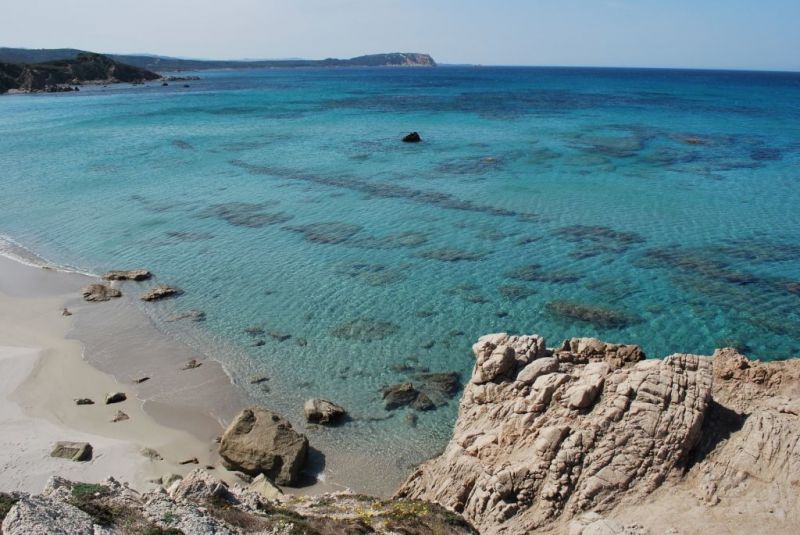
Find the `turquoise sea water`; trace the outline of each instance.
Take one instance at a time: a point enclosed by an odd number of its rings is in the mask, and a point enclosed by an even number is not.
[[[163,330],[213,354],[254,397],[300,423],[302,400],[317,395],[343,403],[356,419],[341,428],[313,432],[312,444],[372,457],[391,454],[401,469],[436,452],[449,436],[458,401],[422,414],[412,428],[404,411],[385,412],[379,392],[382,386],[406,380],[421,369],[458,372],[466,379],[473,363],[469,347],[480,334],[501,331],[540,333],[553,345],[570,336],[597,336],[607,340],[641,344],[651,357],[680,352],[710,353],[718,345],[735,345],[755,357],[770,359],[800,355],[800,78],[799,74],[574,69],[440,68],[432,69],[281,70],[206,72],[190,86],[88,88],[76,94],[1,97],[0,107],[0,231],[50,260],[98,273],[111,268],[145,267],[186,292],[182,297],[147,308]],[[191,308],[207,313],[203,323],[165,320]],[[425,141],[414,146],[398,140],[414,129]],[[251,375],[269,375],[269,382],[250,385]]]

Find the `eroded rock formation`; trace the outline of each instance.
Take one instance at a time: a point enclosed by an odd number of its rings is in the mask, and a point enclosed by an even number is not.
[[[764,510],[764,493],[777,511],[768,527],[772,533],[790,533],[800,510],[795,490],[800,482],[800,391],[800,362],[754,363],[732,350],[720,350],[712,357],[678,354],[659,360],[646,360],[637,346],[604,343],[595,339],[571,339],[558,349],[547,349],[542,337],[495,334],[482,337],[473,347],[477,361],[463,396],[453,438],[442,455],[420,466],[403,485],[397,496],[432,500],[460,513],[483,533],[659,533],[674,528],[683,534],[717,525],[717,533],[730,533],[708,508],[726,500],[731,508]],[[697,524],[675,516],[675,509],[694,511]],[[719,516],[731,514],[721,507]],[[694,510],[685,504],[694,499]]]

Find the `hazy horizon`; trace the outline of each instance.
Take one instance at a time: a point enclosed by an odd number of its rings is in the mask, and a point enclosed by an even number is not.
[[[111,6],[98,0],[78,0],[67,5],[51,0],[30,0],[25,3],[9,3],[0,7],[0,32],[4,46],[26,48],[72,48],[118,54],[144,54],[196,59],[226,60],[348,57],[385,52],[418,52],[431,54],[439,63],[519,66],[622,67],[799,71],[800,61],[795,52],[800,49],[800,34],[792,27],[800,17],[800,1],[774,0],[767,5],[750,0],[708,1],[701,5],[682,0],[667,4],[653,0],[567,0],[563,2],[510,0],[497,7],[474,1],[433,0],[424,4],[391,0],[378,3],[365,0],[304,0],[287,5],[273,0],[232,0],[228,2],[175,0],[166,8],[155,0],[120,0]]]

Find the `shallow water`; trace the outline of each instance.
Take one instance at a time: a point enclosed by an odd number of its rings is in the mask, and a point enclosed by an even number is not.
[[[482,333],[501,331],[542,333],[552,344],[576,335],[641,344],[650,357],[677,351],[707,353],[720,344],[735,345],[762,359],[800,355],[800,74],[493,68],[274,70],[200,73],[204,80],[168,86],[89,88],[81,93],[0,98],[0,231],[50,260],[96,273],[111,268],[145,267],[186,292],[181,298],[146,307],[164,331],[219,358],[253,396],[301,425],[301,403],[308,396],[328,397],[348,407],[355,419],[341,428],[308,431],[317,448],[380,466],[374,478],[394,484],[409,466],[437,452],[450,435],[458,399],[435,411],[420,413],[413,428],[403,411],[385,412],[380,387],[405,380],[419,370],[458,371],[466,379],[473,364],[469,346]],[[206,321],[166,321],[188,310],[204,310]],[[398,142],[407,131],[418,130],[425,141],[415,146]],[[250,385],[251,377],[264,375],[271,380]],[[148,285],[127,285],[132,294]]]

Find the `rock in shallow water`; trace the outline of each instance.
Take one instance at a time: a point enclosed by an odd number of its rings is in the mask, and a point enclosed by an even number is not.
[[[135,270],[117,270],[108,272],[103,275],[101,279],[108,281],[140,281],[149,279],[152,275],[150,271],[142,269],[137,269]]]
[[[122,294],[119,290],[102,284],[97,283],[88,285],[82,288],[82,296],[85,301],[90,302],[101,302],[120,297]]]
[[[337,423],[342,420],[346,414],[346,410],[342,407],[328,400],[314,398],[306,401],[304,405],[304,411],[305,417],[308,422],[328,425]]]
[[[277,484],[284,485],[292,485],[297,483],[308,453],[308,439],[303,435],[296,432],[288,421],[269,410],[258,407],[252,407],[242,411],[227,428],[221,440],[219,452],[223,460],[223,464],[230,470],[237,470],[255,476],[263,473]]]
[[[384,401],[384,406],[386,410],[392,410],[409,405],[415,401],[420,392],[413,387],[412,383],[400,383],[402,384],[392,385],[383,389],[382,393]]]
[[[152,288],[146,292],[140,298],[145,301],[154,301],[177,296],[183,292],[179,289],[164,285],[159,285]]]

